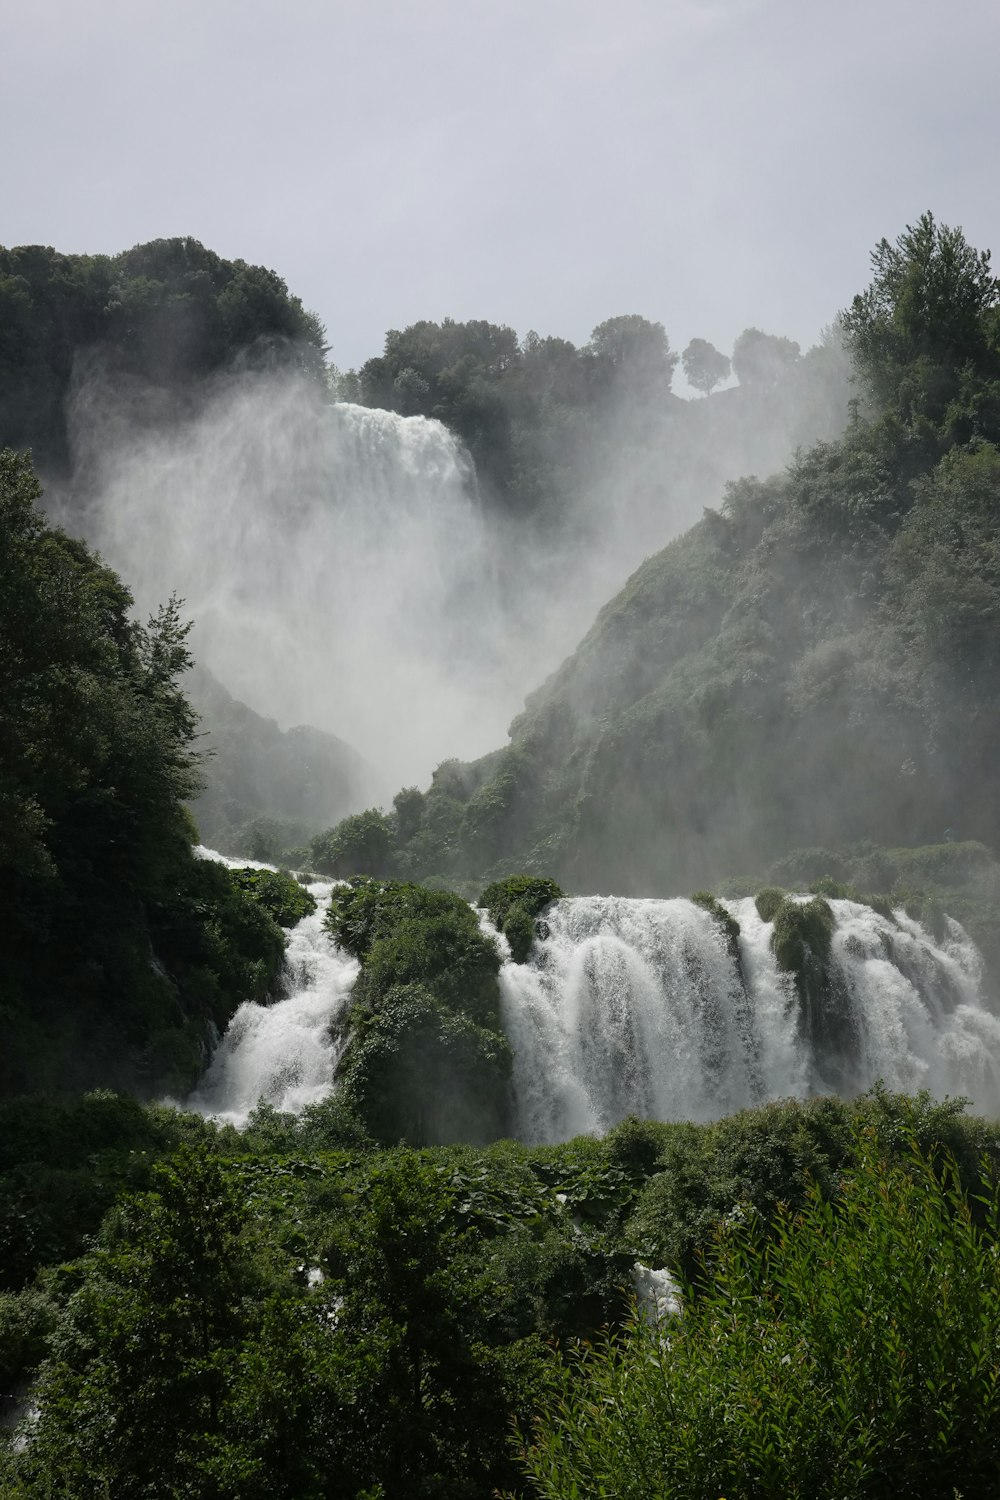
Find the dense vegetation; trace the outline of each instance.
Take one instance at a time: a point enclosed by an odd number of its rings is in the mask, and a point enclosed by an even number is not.
[[[570,890],[611,889],[625,893],[680,892],[744,871],[761,874],[793,848],[940,843],[948,838],[997,840],[1000,601],[996,535],[1000,456],[1000,291],[984,257],[928,215],[874,255],[875,279],[842,320],[861,380],[848,432],[799,454],[785,474],[731,484],[719,509],[646,563],[604,609],[574,655],[529,698],[506,747],[473,764],[445,763],[424,793],[407,790],[406,819],[390,816],[385,872],[475,882],[516,869],[553,875]]]
[[[4,730],[0,740],[0,900],[5,918],[0,970],[4,1043],[0,1056],[0,1092],[115,1084],[145,1091],[190,1087],[203,1065],[212,1028],[223,1028],[240,1000],[275,993],[285,951],[280,913],[259,889],[245,890],[225,867],[194,858],[194,829],[183,802],[196,790],[195,717],[177,683],[189,660],[176,601],[143,627],[130,618],[131,598],[121,581],[80,543],[48,525],[35,507],[40,491],[27,459],[5,450],[0,456],[0,695]]]
[[[769,1463],[786,1494],[822,1460],[845,1425],[851,1439],[833,1457],[869,1486],[816,1492],[884,1495],[872,1478],[902,1462],[914,1497],[939,1495],[942,1473],[995,1474],[996,1279],[994,1211],[961,1196],[989,1189],[982,1155],[998,1160],[997,1130],[948,1107],[876,1093],[851,1106],[832,1100],[776,1105],[704,1127],[626,1121],[607,1137],[536,1150],[513,1145],[378,1151],[358,1137],[345,1150],[343,1115],[334,1101],[294,1119],[262,1110],[244,1134],[105,1094],[67,1106],[20,1103],[1,1110],[0,1159],[6,1205],[15,1185],[36,1232],[0,1299],[0,1366],[7,1390],[37,1367],[41,1415],[25,1448],[0,1454],[3,1494],[188,1493],[206,1497],[461,1496],[572,1494],[557,1478],[570,1462],[601,1462],[610,1493],[646,1494],[632,1473],[652,1440],[686,1460],[699,1479],[725,1474],[734,1494],[755,1494],[752,1463]],[[654,1341],[626,1321],[630,1271],[638,1254],[657,1266],[665,1257],[688,1287],[669,1377]],[[600,1392],[619,1375],[650,1401],[622,1399],[622,1425],[604,1423],[558,1358],[581,1337],[592,1343],[579,1375]],[[542,1412],[527,1479],[509,1430]],[[702,1421],[706,1405],[729,1390],[735,1399],[730,1422]],[[932,1169],[912,1152],[948,1149],[957,1166]],[[685,1401],[686,1423],[663,1419],[662,1402]],[[874,1389],[896,1394],[863,1426]],[[759,1277],[783,1269],[780,1299]],[[570,1458],[543,1456],[560,1432]],[[604,1351],[600,1329],[625,1330]],[[803,1277],[819,1290],[802,1305]]]
[[[995,1263],[1000,1217],[997,1182],[990,1180],[986,1199],[969,1200],[952,1158],[928,1159],[915,1149],[901,1160],[888,1160],[874,1140],[863,1138],[831,1201],[816,1183],[800,1212],[785,1205],[768,1221],[744,1212],[720,1230],[707,1276],[667,1335],[643,1317],[547,1374],[548,1390],[529,1444],[529,1469],[542,1498],[613,1493],[620,1500],[695,1500],[722,1493],[736,1500],[775,1494],[797,1500],[880,1500],[886,1496],[989,1495],[1000,1477],[998,1350],[1000,1346],[1000,1282]]]
[[[72,382],[97,369],[120,385],[125,378],[151,383],[187,403],[203,380],[239,359],[252,366],[290,364],[321,382],[325,377],[323,329],[273,271],[223,259],[189,237],[151,241],[114,256],[67,255],[39,245],[0,250],[0,445],[32,449],[39,469],[46,474],[67,468],[71,456],[66,403]]]
[[[472,908],[455,894],[391,881],[360,879],[334,892],[327,919],[330,934],[362,963],[347,1024],[349,1039],[339,1067],[341,1099],[375,1139],[387,1145],[402,1139],[417,1145],[488,1141],[506,1133],[511,1052],[500,1022],[498,974],[501,959],[494,942],[482,933]]]

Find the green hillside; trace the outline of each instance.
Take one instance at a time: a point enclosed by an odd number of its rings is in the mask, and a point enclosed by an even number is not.
[[[873,282],[843,317],[858,372],[857,395],[844,439],[799,452],[785,473],[735,482],[696,526],[643,565],[603,611],[575,653],[528,700],[504,748],[474,764],[445,763],[425,793],[407,789],[387,819],[382,873],[469,880],[520,870],[553,876],[569,889],[646,894],[687,890],[742,872],[759,872],[796,847],[937,844],[955,838],[997,841],[1000,612],[1000,319],[1000,290],[985,256],[927,214],[897,240],[875,249]]]

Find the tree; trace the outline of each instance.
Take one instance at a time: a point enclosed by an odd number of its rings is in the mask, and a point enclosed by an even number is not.
[[[799,358],[800,349],[797,343],[786,338],[765,333],[755,327],[750,327],[741,333],[733,348],[732,367],[741,385],[752,386],[767,389],[775,385]]]
[[[348,817],[310,842],[310,856],[317,869],[338,878],[356,875],[387,876],[390,872],[394,842],[393,824],[380,809],[372,808]]]
[[[598,325],[592,332],[588,352],[602,365],[610,369],[614,376],[634,384],[662,383],[665,390],[669,388],[678,357],[671,349],[663,325],[636,314],[612,317]]]
[[[319,1500],[324,1494],[349,1492],[336,1472],[337,1422],[332,1390],[332,1353],[328,1330],[293,1281],[293,1263],[260,1244],[252,1214],[225,1169],[203,1149],[182,1148],[172,1163],[154,1168],[154,1192],[123,1202],[106,1221],[97,1246],[77,1268],[77,1289],[69,1299],[38,1391],[42,1415],[15,1471],[26,1495],[197,1495],[209,1500]]]
[[[710,394],[715,386],[729,377],[731,369],[731,361],[706,340],[698,338],[691,340],[681,356],[685,376],[689,384],[706,394]]]
[[[922,406],[932,416],[939,415],[956,390],[958,372],[968,365],[996,378],[1000,345],[1000,282],[992,275],[989,251],[978,251],[968,244],[961,229],[942,225],[928,211],[892,243],[883,237],[872,254],[873,280],[867,289],[855,297],[843,320],[846,345],[879,402],[903,403],[904,415],[912,415]]]

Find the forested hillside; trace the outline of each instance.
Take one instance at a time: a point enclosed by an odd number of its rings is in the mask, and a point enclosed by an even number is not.
[[[257,860],[306,861],[304,845],[318,823],[336,819],[360,804],[372,773],[354,749],[335,737],[304,724],[283,732],[273,719],[264,718],[233,697],[208,670],[195,664],[184,686],[202,727],[198,741],[204,787],[191,806],[203,842],[225,853],[244,853]]]
[[[760,871],[791,849],[868,842],[892,846],[997,837],[1000,607],[997,524],[1000,477],[1000,292],[986,256],[927,214],[896,241],[876,248],[873,281],[842,318],[860,380],[844,438],[801,451],[783,474],[733,483],[693,529],[646,562],[601,613],[578,649],[528,701],[505,747],[475,764],[443,764],[426,792],[402,792],[383,827],[382,873],[467,879],[519,869],[552,875],[570,889],[640,893],[682,891],[729,876]]]
[[[63,254],[45,246],[0,247],[0,445],[31,450],[41,473],[65,472],[71,460],[66,404],[73,382],[96,364],[113,384],[138,378],[171,393],[179,401],[190,401],[200,380],[242,358],[255,365],[289,364],[324,379],[324,331],[272,270],[223,259],[190,237],[152,241],[113,256]]]

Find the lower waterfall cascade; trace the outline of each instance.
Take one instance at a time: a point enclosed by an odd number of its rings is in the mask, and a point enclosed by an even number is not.
[[[772,925],[761,921],[752,898],[721,903],[740,924],[737,955],[715,917],[691,901],[580,897],[557,901],[545,912],[543,932],[523,965],[506,962],[501,970],[502,1020],[514,1052],[514,1123],[517,1136],[528,1143],[554,1143],[583,1132],[603,1132],[629,1114],[671,1120],[707,1121],[768,1100],[830,1093],[857,1094],[881,1080],[891,1090],[967,1096],[977,1110],[1000,1111],[1000,1024],[981,996],[982,965],[977,949],[953,920],[941,944],[900,910],[891,920],[854,901],[832,900],[835,924],[830,965],[843,1043],[836,1053],[819,1054],[811,1039],[792,975],[781,972],[771,946]]]
[[[581,1133],[606,1131],[626,1116],[703,1122],[773,1099],[859,1093],[881,1080],[890,1090],[966,1097],[981,1112],[1000,1114],[1000,1022],[982,995],[982,960],[962,927],[949,918],[941,942],[899,909],[890,918],[852,900],[830,900],[834,918],[827,1014],[810,1017],[790,974],[781,971],[771,947],[772,925],[761,920],[752,897],[721,903],[741,926],[735,945],[709,910],[687,899],[563,897],[547,909],[525,963],[512,962],[506,941],[481,917],[501,948],[501,1018],[513,1051],[512,1122],[516,1137],[528,1144],[555,1143]],[[288,944],[286,997],[266,1007],[247,1001],[238,1008],[187,1108],[242,1127],[261,1099],[283,1112],[298,1113],[333,1090],[338,1051],[330,1027],[346,1010],[359,967],[323,930],[332,882],[310,884],[318,909],[293,928]],[[833,1016],[837,1045],[817,1045],[817,1033],[830,1037]],[[233,867],[254,862],[225,859]]]
[[[300,920],[290,934],[285,961],[286,997],[266,1006],[246,1000],[235,1013],[197,1089],[183,1102],[186,1109],[242,1128],[261,1101],[284,1113],[296,1114],[327,1096],[332,1089],[337,1050],[330,1026],[348,1002],[359,963],[332,943],[322,928],[334,883],[317,880],[306,887],[317,901],[316,911]],[[222,859],[229,867],[273,868],[248,860]],[[221,859],[213,851],[199,850],[206,857]]]

